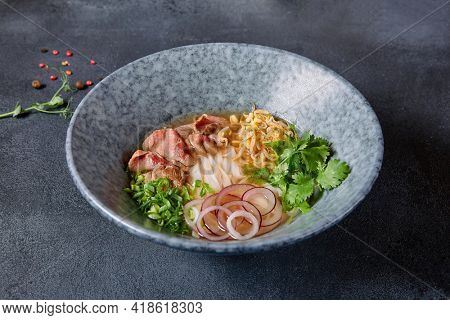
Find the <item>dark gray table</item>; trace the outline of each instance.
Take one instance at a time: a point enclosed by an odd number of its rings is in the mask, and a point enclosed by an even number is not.
[[[71,79],[96,79],[140,57],[168,48],[204,42],[240,42],[261,44],[291,51],[313,59],[341,73],[366,96],[380,119],[385,139],[385,156],[382,171],[372,191],[359,207],[340,224],[295,246],[264,254],[222,257],[196,254],[169,249],[137,238],[102,219],[79,194],[71,180],[66,164],[64,146],[68,121],[56,116],[37,114],[19,119],[0,119],[0,298],[118,298],[138,299],[175,298],[179,299],[240,298],[338,298],[358,299],[365,298],[414,299],[443,298],[450,293],[449,259],[450,123],[449,86],[450,80],[449,5],[439,8],[446,1],[296,1],[292,0],[212,1],[55,1],[8,1],[9,7],[0,0],[0,112],[6,111],[20,99],[24,104],[47,98],[56,87],[37,66],[40,61],[55,62],[64,58],[41,54],[39,48],[59,49],[63,54],[69,45],[77,50],[72,58],[74,74]],[[35,78],[42,79],[48,86],[43,90],[34,90],[29,83]],[[100,65],[90,66],[80,53],[97,60]],[[76,97],[76,104],[87,91]]]

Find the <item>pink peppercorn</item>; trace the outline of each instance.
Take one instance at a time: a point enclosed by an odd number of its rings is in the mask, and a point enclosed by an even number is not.
[[[57,79],[57,76],[55,75],[51,75],[50,77],[50,81],[51,80],[53,81]]]
[[[53,50],[52,53],[54,55],[58,55],[59,53],[59,51],[57,50]]]
[[[66,52],[66,56],[70,57],[71,56],[73,55],[72,51],[68,50]]]
[[[90,61],[91,66],[92,65],[96,64],[96,63],[92,58]]]
[[[86,83],[87,86],[89,86],[93,85],[93,82],[91,80],[87,80]]]
[[[45,68],[46,65],[43,63],[39,63],[39,68]]]

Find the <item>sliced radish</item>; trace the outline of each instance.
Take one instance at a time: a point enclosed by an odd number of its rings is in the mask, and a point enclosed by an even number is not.
[[[247,240],[251,238],[256,235],[259,229],[259,225],[257,219],[252,213],[243,210],[239,210],[234,212],[228,217],[226,224],[230,235],[234,238],[238,240]],[[237,231],[234,227],[232,221],[238,217],[243,217],[247,220],[250,221],[252,227],[251,228],[248,233],[244,234],[241,233]]]
[[[200,212],[200,214],[197,220],[196,226],[199,234],[203,237],[213,241],[218,241],[223,240],[228,238],[229,236],[228,232],[223,233],[225,234],[219,235],[214,235],[208,232],[202,225],[202,221],[203,221],[205,216],[208,214],[217,210],[222,210],[231,215],[232,213],[230,210],[221,206],[217,206],[213,205],[215,206],[210,206]]]
[[[269,189],[262,187],[257,187],[250,189],[243,194],[242,200],[250,202],[257,207],[261,214],[263,216],[268,214],[274,210],[277,200],[276,196],[275,196],[274,192]]]

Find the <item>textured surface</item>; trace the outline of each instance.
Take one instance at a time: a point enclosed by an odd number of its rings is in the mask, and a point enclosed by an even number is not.
[[[346,298],[441,298],[441,294],[450,294],[449,263],[449,204],[450,174],[445,164],[450,162],[448,92],[450,74],[448,5],[424,20],[343,74],[368,100],[379,117],[385,140],[385,154],[381,173],[371,193],[353,213],[336,226],[295,246],[268,253],[236,257],[205,256],[166,248],[135,237],[103,219],[79,194],[70,177],[65,160],[64,145],[68,122],[60,118],[35,115],[18,120],[1,120],[0,125],[0,240],[0,298]],[[73,58],[77,63],[74,76],[82,78],[102,76],[142,56],[172,47],[203,42],[246,42],[276,47],[301,54],[342,73],[348,67],[441,5],[445,1],[342,1],[253,1],[158,1],[150,3],[143,1],[89,3],[82,1],[9,1],[15,8],[88,56],[92,56],[108,71],[89,67],[77,52]],[[64,50],[66,46],[0,3],[0,80],[1,112],[20,99],[25,103],[47,97],[49,90],[32,91],[28,83],[43,73],[35,66],[43,58],[38,49],[43,46]],[[432,289],[345,232],[341,226],[437,290]]]
[[[104,80],[83,99],[72,119],[67,138],[67,159],[76,183],[87,199],[107,218],[135,234],[178,248],[219,253],[240,253],[267,250],[289,244],[317,233],[341,219],[366,196],[379,172],[383,151],[383,140],[380,126],[371,108],[357,90],[333,72],[314,62],[297,55],[271,48],[244,44],[203,44],[177,48],[150,55],[119,69]],[[339,188],[326,194],[310,213],[265,235],[242,242],[208,242],[196,239],[164,234],[155,230],[148,220],[136,213],[136,207],[122,190],[126,185],[126,175],[123,169],[123,155],[132,153],[146,133],[178,118],[210,112],[249,110],[252,101],[295,125],[302,131],[308,130],[333,142],[334,155],[351,165],[351,174]]]

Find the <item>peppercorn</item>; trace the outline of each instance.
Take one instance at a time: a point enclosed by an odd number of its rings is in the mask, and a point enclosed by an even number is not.
[[[93,82],[91,80],[87,80],[86,83],[87,86],[89,86],[93,85]]]
[[[85,86],[83,82],[79,80],[80,81],[76,81],[75,86],[78,90],[80,90],[84,89]]]
[[[90,63],[91,65],[95,65],[97,63],[92,59],[91,58]]]
[[[46,66],[47,65],[43,63],[39,63],[38,67],[39,65],[39,68],[45,68]]]
[[[71,64],[66,60],[65,60],[61,62],[61,65],[64,66],[68,66]]]
[[[32,87],[36,89],[42,88],[41,87],[41,82],[38,80],[33,80],[32,83]]]
[[[51,75],[50,78],[50,80],[55,81],[53,80],[57,80],[58,77],[55,75]]]
[[[65,55],[69,57],[73,55],[72,51],[68,50],[67,50],[65,54],[67,54]]]
[[[59,51],[57,50],[53,50],[52,53],[54,55],[58,55],[59,53]]]
[[[47,53],[48,51],[48,49],[46,48],[41,48],[40,51],[42,53]]]
[[[71,70],[67,70],[66,69],[65,74],[69,76],[72,75],[72,71]]]

